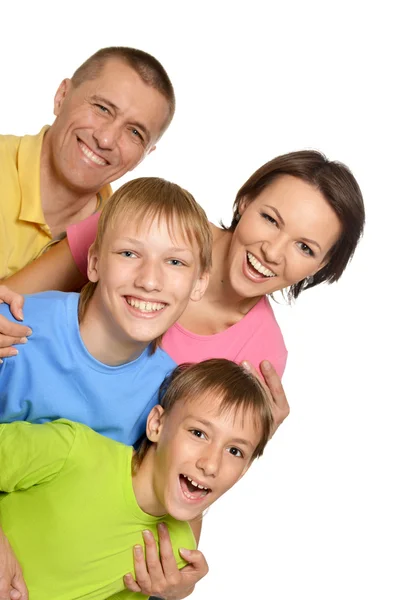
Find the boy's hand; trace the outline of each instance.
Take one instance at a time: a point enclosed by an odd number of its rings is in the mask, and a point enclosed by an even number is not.
[[[10,347],[14,344],[26,343],[28,337],[32,332],[29,327],[13,323],[8,320],[4,316],[0,315],[0,359],[17,354],[16,349]],[[10,305],[11,312],[16,319],[21,320],[23,319],[23,314],[22,309],[24,302],[24,297],[10,290],[5,285],[0,285],[0,303],[5,303]]]
[[[22,570],[18,562],[6,537],[0,529],[0,600],[28,600],[28,591],[23,577]]]
[[[270,437],[272,437],[277,429],[289,414],[290,409],[281,381],[274,368],[269,361],[265,360],[259,365],[263,376],[263,380],[252,364],[247,361],[241,363],[244,368],[257,377],[266,391],[270,401],[274,421],[274,425],[272,433]]]
[[[124,581],[126,588],[133,592],[140,592],[146,595],[160,597],[166,600],[180,600],[191,594],[196,583],[207,574],[209,569],[203,554],[197,550],[189,550],[181,549],[179,554],[190,564],[179,570],[175,560],[167,527],[163,524],[158,525],[160,557],[155,540],[151,532],[147,531],[143,532],[143,537],[145,545],[145,555],[140,545],[134,547],[133,552],[136,580],[129,574],[125,576]]]

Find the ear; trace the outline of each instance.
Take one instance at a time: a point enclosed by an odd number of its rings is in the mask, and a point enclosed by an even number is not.
[[[190,300],[195,302],[201,300],[207,288],[209,281],[209,272],[204,273],[197,279],[195,284],[190,295]]]
[[[241,217],[249,204],[250,203],[249,199],[245,196],[241,198],[238,205],[238,212]]]
[[[147,420],[146,431],[146,435],[148,439],[152,442],[158,442],[162,429],[164,418],[163,420],[164,411],[163,407],[159,405],[155,405],[152,409],[149,414]]]
[[[88,261],[87,274],[89,281],[94,282],[99,282],[98,257],[98,252],[95,248],[93,243],[89,248],[88,255]]]
[[[147,153],[147,155],[151,153],[156,150],[156,145],[154,145],[154,147],[153,145]]]
[[[62,106],[66,97],[72,86],[72,82],[71,79],[64,79],[58,88],[54,98],[54,107],[53,111],[55,116],[57,116],[60,114]]]

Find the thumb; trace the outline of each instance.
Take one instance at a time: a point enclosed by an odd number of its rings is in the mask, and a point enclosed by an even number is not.
[[[23,577],[22,572],[19,572],[14,575],[12,582],[13,591],[10,593],[11,600],[28,600],[29,595],[28,590]]]
[[[194,570],[198,572],[201,572],[201,576],[203,576],[209,571],[208,566],[205,558],[201,551],[197,550],[189,550],[184,548],[180,548],[179,552],[182,558],[188,562],[191,568],[190,570]],[[189,570],[186,565],[181,571]]]

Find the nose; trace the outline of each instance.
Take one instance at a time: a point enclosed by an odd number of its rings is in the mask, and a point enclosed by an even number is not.
[[[286,240],[282,232],[280,232],[272,238],[263,242],[261,249],[266,261],[270,263],[279,264],[282,262],[285,252]]]
[[[101,126],[97,127],[93,133],[93,136],[99,148],[105,150],[111,150],[115,147],[119,133],[118,127],[116,123],[112,122],[108,122],[106,123],[102,123]]]
[[[208,477],[216,477],[218,474],[220,469],[222,458],[222,450],[212,446],[212,445],[207,446],[209,447],[203,449],[200,456],[197,460],[196,466],[200,470]]]
[[[163,274],[162,267],[156,260],[143,260],[136,274],[134,283],[137,288],[141,288],[147,292],[160,291],[163,289]]]

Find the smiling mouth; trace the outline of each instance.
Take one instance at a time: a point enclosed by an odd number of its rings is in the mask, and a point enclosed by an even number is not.
[[[158,312],[162,310],[166,307],[165,303],[146,301],[136,298],[129,296],[125,296],[125,300],[131,307],[136,309],[144,313],[154,313]]]
[[[263,265],[262,264],[252,253],[248,252],[247,253],[247,262],[256,272],[257,273],[261,275],[265,278],[271,278],[276,276],[276,274],[272,271]]]
[[[97,165],[102,166],[109,164],[108,161],[107,161],[95,153],[83,142],[78,137],[78,144],[83,154],[92,162]]]
[[[206,496],[212,491],[211,488],[206,487],[202,485],[193,479],[188,476],[184,474],[179,474],[180,486],[183,494],[187,499],[192,501],[196,501],[200,500]]]

